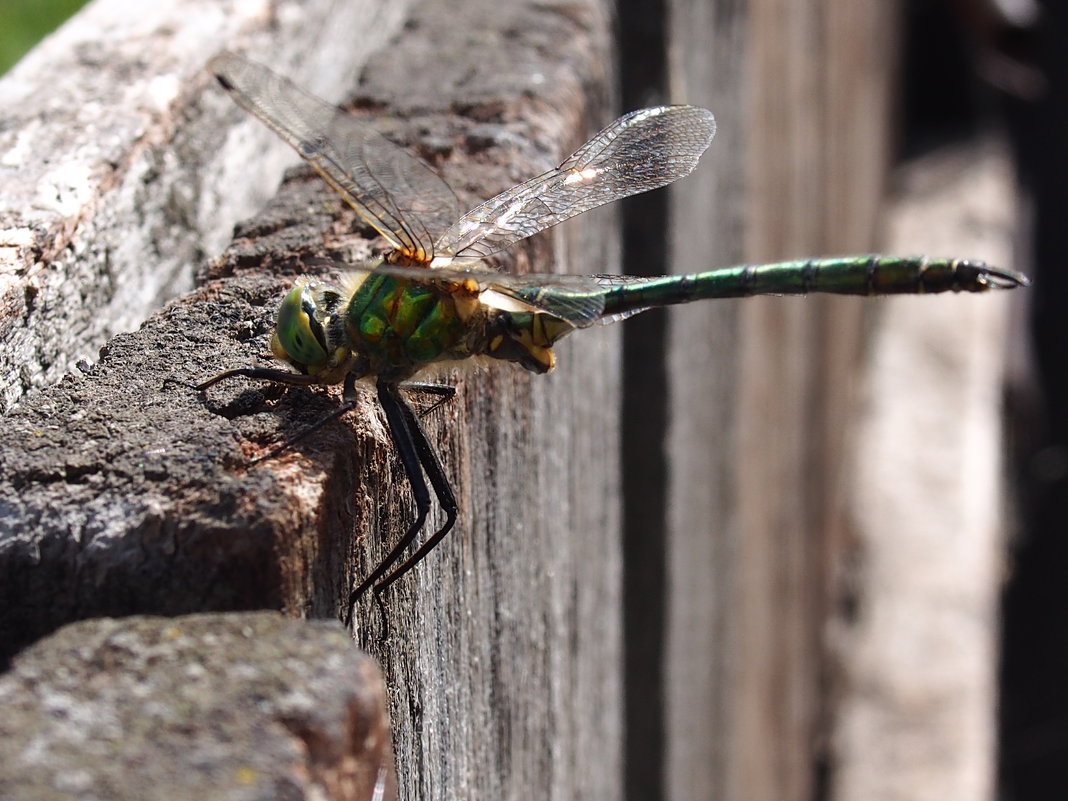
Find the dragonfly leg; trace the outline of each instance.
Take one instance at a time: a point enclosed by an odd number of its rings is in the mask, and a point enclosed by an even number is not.
[[[377,599],[381,593],[417,565],[448,533],[454,525],[458,512],[458,504],[439,456],[429,441],[417,420],[412,415],[411,422],[418,433],[415,442],[420,461],[434,489],[439,503],[446,516],[446,521],[438,530],[421,545],[415,553],[404,561],[373,588]]]
[[[412,423],[414,415],[398,392],[395,384],[378,382],[378,400],[385,412],[392,441],[397,450],[410,485],[416,506],[416,517],[406,532],[386,557],[350,595],[350,613],[357,599],[388,570],[415,538],[424,523],[430,507],[430,495],[422,470],[421,463],[412,433]]]
[[[404,382],[401,386],[404,391],[439,396],[437,400],[429,407],[419,412],[420,417],[426,416],[455,397],[456,393],[456,387],[451,385],[420,382]]]
[[[166,377],[162,379],[161,389],[165,389],[169,386],[181,387],[187,389],[198,390],[198,385],[171,377]]]
[[[202,391],[224,380],[234,377],[243,377],[268,381],[290,385],[310,386],[322,383],[316,376],[300,374],[278,369],[253,367],[245,367],[227,370],[217,374],[206,380],[195,385],[195,390]]]
[[[398,543],[375,569],[350,595],[349,611],[350,619],[357,599],[371,587],[375,586],[376,599],[384,588],[405,574],[441,540],[453,526],[458,512],[458,505],[440,460],[412,410],[402,397],[396,384],[387,382],[378,382],[379,400],[385,412],[391,435],[410,483],[416,504],[416,518]],[[424,470],[446,515],[446,521],[418,551],[389,574],[385,581],[378,585],[379,579],[393,568],[405,549],[412,543],[425,522],[430,506],[430,495],[424,475]]]
[[[342,402],[337,408],[266,453],[250,460],[249,464],[255,464],[279,455],[327,424],[337,419],[355,407],[357,394],[355,387],[356,377],[350,373],[345,378]],[[247,367],[228,370],[218,374],[195,386],[198,391],[203,391],[221,381],[233,377],[245,377],[292,385],[310,386],[320,383],[315,376],[306,375],[268,368]]]
[[[351,373],[346,375],[344,385],[342,401],[337,408],[287,439],[266,453],[249,460],[251,465],[262,461],[273,458],[288,450],[294,445],[354,408],[357,402],[356,377]]]

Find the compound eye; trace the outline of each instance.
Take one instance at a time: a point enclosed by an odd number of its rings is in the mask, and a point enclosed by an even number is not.
[[[326,364],[328,355],[323,328],[315,316],[316,308],[313,293],[309,285],[299,285],[288,293],[280,306],[275,330],[271,343],[272,351],[280,358],[291,363],[303,372],[314,372]]]

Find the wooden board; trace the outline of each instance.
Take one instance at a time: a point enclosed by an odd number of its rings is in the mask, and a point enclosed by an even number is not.
[[[333,407],[330,393],[296,389],[282,393],[237,380],[201,397],[187,387],[220,369],[260,361],[279,300],[298,274],[314,270],[310,257],[368,254],[366,232],[316,177],[299,170],[264,212],[240,227],[238,241],[202,274],[200,286],[131,333],[112,338],[97,364],[26,400],[7,417],[0,464],[0,641],[13,650],[69,620],[92,616],[268,607],[308,617],[340,617],[353,578],[365,575],[412,518],[409,493],[371,397],[344,421],[331,425],[280,458],[251,467],[248,460]],[[387,594],[388,639],[370,600],[358,607],[355,636],[381,661],[389,690],[401,798],[505,797],[619,798],[621,694],[618,523],[618,355],[612,330],[598,328],[559,348],[559,371],[539,380],[513,369],[443,376],[458,386],[458,398],[424,419],[463,507],[456,530],[424,564]],[[468,204],[549,168],[616,114],[611,105],[610,17],[606,5],[592,0],[558,8],[536,3],[469,2],[457,8],[428,4],[410,16],[385,48],[362,54],[368,65],[348,94],[387,133],[430,159]],[[618,271],[615,217],[609,212],[539,238],[505,257],[505,269]],[[218,192],[238,190],[260,144],[246,144],[256,129],[201,72],[207,54],[192,50],[184,73],[200,75],[195,106],[218,108],[213,142]],[[325,89],[288,66],[281,53],[310,46],[257,37],[253,54],[320,92]],[[301,21],[340,37],[368,24],[309,14]]]

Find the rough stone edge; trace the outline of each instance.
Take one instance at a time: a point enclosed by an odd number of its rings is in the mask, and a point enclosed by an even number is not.
[[[335,624],[290,621],[275,613],[242,613],[160,618],[99,619],[68,625],[21,654],[12,670],[0,676],[0,695],[6,712],[0,724],[0,793],[4,798],[47,799],[94,796],[121,799],[261,798],[282,787],[299,788],[304,797],[321,797],[339,801],[368,801],[379,783],[386,799],[394,797],[395,787],[383,680],[375,662],[354,648],[343,629]]]

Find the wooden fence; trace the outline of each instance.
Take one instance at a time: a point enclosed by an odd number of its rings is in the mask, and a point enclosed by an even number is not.
[[[0,638],[8,655],[70,621],[94,616],[276,608],[296,617],[341,618],[351,581],[366,574],[411,519],[407,487],[372,400],[282,457],[249,468],[248,458],[333,406],[328,394],[295,388],[281,395],[238,381],[201,396],[182,385],[260,358],[280,294],[316,257],[368,252],[362,229],[313,174],[299,169],[224,249],[231,227],[260,208],[294,155],[224,97],[204,68],[213,53],[238,48],[327,99],[343,101],[430,160],[470,205],[552,165],[618,112],[620,90],[629,107],[663,101],[703,104],[716,111],[719,134],[695,175],[647,204],[596,212],[515,249],[505,268],[571,272],[693,272],[716,264],[873,249],[886,192],[898,34],[897,4],[878,0],[678,0],[664,4],[573,2],[185,2],[130,9],[117,0],[97,0],[0,82],[0,259],[0,394],[11,405],[0,450]],[[877,301],[778,298],[705,304],[573,336],[558,351],[559,368],[546,379],[507,369],[450,374],[459,397],[424,419],[461,501],[456,531],[387,597],[388,637],[373,603],[358,605],[353,634],[385,670],[400,798],[760,799],[991,797],[992,678],[990,674],[999,522],[997,475],[998,300],[985,298]],[[895,360],[895,338],[930,328],[945,335]],[[947,239],[943,255],[999,257]]]

